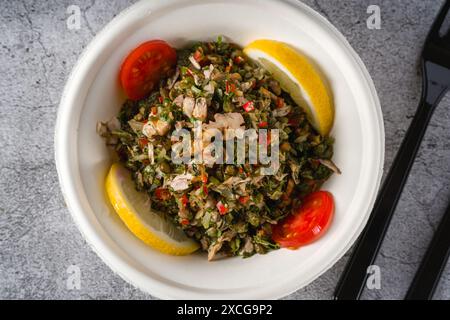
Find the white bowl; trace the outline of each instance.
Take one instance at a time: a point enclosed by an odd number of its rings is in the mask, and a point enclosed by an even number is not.
[[[73,218],[87,241],[110,268],[132,284],[159,298],[210,299],[265,299],[282,297],[310,283],[334,264],[349,248],[365,226],[380,183],[384,154],[384,133],[381,110],[375,89],[370,77],[362,62],[341,34],[321,16],[307,6],[296,1],[240,0],[164,0],[140,1],[120,14],[95,37],[78,61],[66,85],[59,109],[55,137],[56,162],[62,191]],[[336,139],[334,160],[343,172],[341,176],[333,176],[323,187],[334,194],[336,205],[335,218],[327,234],[318,241],[295,251],[283,249],[245,259],[239,257],[210,262],[201,254],[182,257],[164,255],[148,247],[130,233],[119,219],[105,197],[104,180],[111,161],[103,140],[96,133],[96,121],[109,119],[118,112],[124,97],[117,80],[119,67],[124,56],[141,42],[151,39],[164,39],[177,48],[193,40],[212,40],[221,34],[243,46],[257,38],[269,38],[287,42],[305,53],[314,60],[327,76],[334,94],[336,117],[332,134]]]

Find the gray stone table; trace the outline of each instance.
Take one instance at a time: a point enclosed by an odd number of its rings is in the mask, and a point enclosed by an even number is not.
[[[111,271],[92,251],[75,226],[61,196],[54,161],[53,138],[57,107],[65,81],[79,54],[97,32],[110,20],[134,1],[120,0],[7,1],[0,1],[0,241],[0,298],[9,299],[151,299],[152,297],[131,286]],[[403,1],[381,0],[308,0],[304,1],[331,21],[346,37],[364,61],[376,85],[382,106],[386,132],[386,155],[385,166],[389,167],[418,104],[421,87],[420,71],[418,61],[422,45],[430,25],[441,4],[441,0],[417,0]],[[381,269],[381,290],[364,290],[363,299],[402,299],[450,198],[450,100],[447,96],[438,108],[432,120],[376,263]],[[287,297],[287,299],[330,299],[339,277],[348,258],[347,254],[332,268],[311,284]],[[81,30],[70,30],[66,28],[67,8],[71,4],[79,5],[82,13]],[[367,7],[371,4],[378,4],[381,10],[381,30],[367,29]],[[77,265],[81,271],[81,290],[68,290],[66,283],[69,265]],[[436,299],[450,299],[450,267],[446,268],[435,296]]]

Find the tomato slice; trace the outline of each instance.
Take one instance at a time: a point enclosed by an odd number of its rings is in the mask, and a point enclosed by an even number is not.
[[[120,82],[127,96],[133,100],[138,100],[144,98],[152,91],[162,78],[167,77],[176,64],[177,57],[176,52],[173,48],[164,41],[160,40],[151,40],[140,45],[131,52],[126,58],[122,64],[120,72]]]
[[[272,239],[282,247],[295,249],[299,247],[310,243],[320,238],[326,232],[330,225],[334,214],[334,205],[333,196],[328,191],[317,191],[306,196],[301,207],[294,213],[288,216],[272,228]]]

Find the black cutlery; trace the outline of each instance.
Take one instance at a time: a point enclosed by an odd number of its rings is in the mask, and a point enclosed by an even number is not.
[[[353,253],[339,282],[335,292],[335,299],[358,299],[365,285],[367,277],[367,268],[374,262],[397,204],[428,124],[435,108],[450,86],[450,31],[441,36],[440,31],[450,7],[450,0],[446,0],[434,23],[426,40],[422,54],[423,87],[421,101],[415,115],[386,178],[378,196],[366,227],[356,245]]]
[[[431,300],[442,273],[446,265],[450,252],[450,205],[449,205],[430,244],[419,268],[405,298],[407,300]]]

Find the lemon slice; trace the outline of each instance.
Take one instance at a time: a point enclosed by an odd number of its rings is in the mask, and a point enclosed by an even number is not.
[[[333,99],[329,88],[324,78],[319,71],[309,59],[290,46],[284,43],[272,40],[256,40],[245,47],[244,52],[247,56],[257,61],[279,81],[282,89],[289,93],[295,102],[305,110],[311,123],[320,134],[327,135],[333,126],[334,114]]]
[[[157,213],[150,210],[149,202],[149,198],[145,193],[139,192],[135,189],[135,185],[130,176],[130,172],[122,166],[118,164],[113,164],[107,176],[105,184],[106,190],[111,203],[118,215],[132,233],[146,244],[164,253],[174,255],[186,255],[196,251],[199,247],[198,243],[189,238],[161,213]]]

